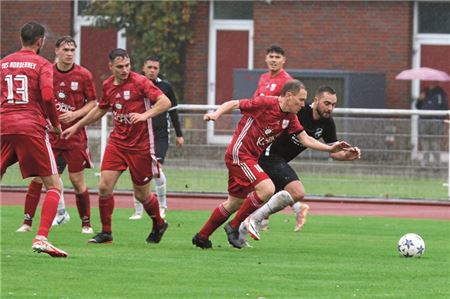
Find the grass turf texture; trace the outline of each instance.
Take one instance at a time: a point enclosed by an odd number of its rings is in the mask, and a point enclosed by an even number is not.
[[[52,242],[70,254],[68,259],[52,258],[45,254],[36,254],[31,251],[31,241],[34,233],[14,233],[21,223],[22,207],[5,205],[1,209],[1,298],[208,298],[431,298],[449,298],[450,260],[449,221],[363,217],[319,216],[311,215],[302,233],[293,233],[293,215],[280,214],[272,216],[269,232],[262,232],[262,241],[252,241],[253,248],[238,250],[228,246],[223,228],[219,228],[212,238],[214,249],[202,250],[191,245],[191,238],[209,216],[209,212],[169,211],[168,219],[170,226],[160,245],[150,245],[143,243],[150,230],[149,220],[129,221],[132,209],[116,209],[114,213],[113,229],[114,243],[101,245],[87,244],[88,236],[81,234],[76,209],[68,209],[72,217],[69,223],[53,229],[50,236]],[[422,258],[416,259],[400,257],[396,249],[398,239],[407,232],[416,232],[424,238],[427,250]],[[99,229],[98,210],[92,209],[94,229]],[[36,218],[34,228],[35,233],[38,222]]]
[[[337,176],[322,174],[324,175],[307,175],[299,174],[308,195],[327,196],[341,196],[387,198],[430,199],[439,200],[447,200],[447,187],[443,186],[445,180],[420,178],[411,177],[373,176]],[[227,183],[228,179],[226,169],[220,170],[192,169],[163,167],[167,178],[167,187],[169,192],[216,192],[225,193],[227,189]],[[18,164],[9,168],[3,178],[2,183],[3,186],[16,186],[27,187],[29,180],[23,180],[18,169]],[[94,169],[87,169],[85,177],[86,183],[91,190],[97,190],[99,177],[94,174],[99,172],[98,168]],[[125,171],[121,176],[116,186],[117,189],[125,189],[130,190],[132,185],[129,172]],[[68,174],[64,173],[62,177],[63,179],[65,188],[72,188],[71,184],[68,178]]]

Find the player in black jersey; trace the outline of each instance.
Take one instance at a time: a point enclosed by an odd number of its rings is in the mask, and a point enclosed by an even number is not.
[[[243,222],[240,228],[241,238],[245,239],[245,234],[247,230],[254,239],[259,239],[258,235],[261,224],[269,215],[281,210],[289,205],[293,206],[297,216],[295,231],[299,231],[304,226],[307,208],[301,211],[302,207],[300,203],[303,200],[305,192],[304,187],[293,168],[288,163],[306,149],[295,136],[284,133],[270,146],[260,158],[258,163],[269,176],[272,180],[276,188],[276,192],[268,202],[262,207],[256,211]],[[314,101],[311,105],[307,105],[300,110],[297,115],[307,134],[317,139],[323,139],[324,143],[331,144],[337,142],[336,129],[334,121],[331,115],[336,105],[337,101],[336,92],[332,87],[326,86],[321,86],[316,90]],[[354,147],[350,149],[336,153],[330,153],[330,157],[336,160],[346,161],[357,160],[361,155],[359,147]]]
[[[150,56],[145,58],[143,66],[143,74],[150,80],[170,99],[172,106],[168,112],[162,113],[152,119],[152,124],[156,146],[156,157],[160,164],[163,164],[169,145],[169,115],[175,131],[176,137],[176,145],[179,149],[183,145],[184,141],[177,110],[177,100],[171,84],[169,82],[158,77],[160,69],[160,65],[159,58],[155,56]],[[165,214],[167,209],[166,190],[166,178],[161,169],[159,178],[154,178],[155,190],[159,201],[161,217],[165,219]],[[129,219],[134,220],[142,219],[143,209],[142,204],[135,199],[134,201],[135,207],[135,212]]]

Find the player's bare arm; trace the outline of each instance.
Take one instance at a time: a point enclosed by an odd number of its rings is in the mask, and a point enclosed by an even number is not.
[[[224,102],[217,110],[212,113],[207,113],[203,116],[204,121],[214,121],[218,119],[221,115],[232,111],[239,108],[239,100],[232,100],[230,101]]]
[[[85,104],[82,108],[74,111],[69,111],[64,113],[59,116],[59,120],[64,123],[69,123],[79,118],[84,116],[96,106],[96,101],[89,101],[89,102]]]
[[[81,128],[94,122],[98,120],[105,115],[108,111],[108,109],[102,109],[98,107],[100,106],[95,106],[91,111],[80,120],[72,126],[68,128],[61,133],[61,138],[64,139],[68,139],[72,136]]]
[[[349,148],[344,151],[342,151],[334,153],[330,153],[330,155],[329,156],[335,160],[342,161],[350,161],[357,160],[361,158],[361,152],[359,148],[357,147],[353,147]]]
[[[320,142],[315,139],[307,134],[304,130],[300,133],[296,135],[300,141],[303,145],[307,147],[315,150],[329,152],[333,153],[338,152],[351,148],[351,145],[344,141],[339,141],[331,145],[328,145]]]
[[[145,121],[150,118],[152,118],[166,111],[171,107],[171,103],[168,97],[163,94],[161,94],[157,99],[156,103],[152,106],[152,108],[148,110],[144,113],[130,113],[130,119],[133,124],[138,122]]]

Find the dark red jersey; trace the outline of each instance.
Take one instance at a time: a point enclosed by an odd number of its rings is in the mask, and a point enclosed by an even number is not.
[[[18,134],[39,137],[45,137],[45,131],[44,129],[47,125],[46,116],[43,107],[44,103],[43,90],[53,90],[53,72],[51,63],[31,50],[21,50],[6,57],[0,61],[0,79],[1,83],[0,102],[0,114],[1,118],[0,135]]]
[[[282,88],[286,82],[293,79],[284,69],[280,73],[273,77],[271,77],[270,72],[265,73],[261,75],[259,80],[257,89],[254,94],[254,97],[261,96],[280,96]]]
[[[155,103],[158,97],[163,94],[153,83],[144,76],[143,76],[132,71],[126,81],[119,85],[113,85],[114,77],[112,76],[103,82],[103,96],[99,104],[99,108],[104,109],[111,109],[114,117],[114,128],[109,137],[109,142],[120,148],[132,151],[149,150],[154,154],[154,138],[152,126],[152,119],[148,119],[144,122],[139,122],[131,125],[130,113],[144,113],[151,108],[151,104]]]
[[[253,99],[247,99],[239,101],[239,107],[243,115],[236,128],[232,141],[228,147],[225,155],[226,159],[232,159],[234,164],[238,164],[249,159],[257,161],[262,152],[285,130],[290,134],[300,133],[303,129],[295,113],[288,113],[281,111],[277,97],[270,97],[264,96]]]
[[[59,115],[69,111],[75,111],[81,109],[87,102],[96,100],[97,96],[93,79],[91,72],[82,66],[74,64],[73,68],[68,71],[64,72],[57,69],[56,64],[53,64],[53,81],[56,100],[56,109]],[[87,145],[87,138],[85,129],[83,128],[68,140],[63,140],[53,134],[51,136],[52,148],[68,149],[79,146],[86,147]],[[71,126],[81,119],[79,118],[69,123],[61,123],[62,128],[63,130]]]

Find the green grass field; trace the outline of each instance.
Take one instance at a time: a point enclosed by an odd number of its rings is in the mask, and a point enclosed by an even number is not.
[[[445,179],[432,179],[411,177],[371,176],[346,176],[326,175],[316,176],[299,174],[300,177],[305,187],[307,195],[328,196],[339,196],[362,197],[385,198],[429,199],[438,200],[448,200],[447,193],[447,187],[443,185]],[[221,170],[192,169],[164,167],[164,171],[167,178],[167,187],[169,192],[218,192],[225,193],[227,189],[227,173],[225,167]],[[2,181],[2,186],[7,186],[26,187],[28,180],[22,180],[17,164],[9,168]],[[99,169],[86,169],[86,180],[88,187],[92,190],[96,190],[100,178],[94,174],[99,173]],[[131,189],[131,183],[129,171],[123,173],[117,185],[117,189]],[[66,188],[71,188],[71,184],[66,173],[62,176]]]
[[[280,214],[272,216],[270,231],[262,233],[262,241],[252,241],[253,248],[239,250],[228,247],[222,227],[212,237],[214,250],[201,250],[191,245],[191,238],[209,216],[209,212],[170,211],[168,218],[170,226],[160,245],[148,245],[143,242],[150,231],[149,220],[133,221],[127,220],[132,209],[116,209],[114,213],[113,232],[114,244],[104,245],[87,244],[87,236],[81,234],[75,207],[68,210],[73,217],[69,223],[53,229],[49,240],[71,254],[67,259],[57,259],[30,251],[33,234],[14,233],[21,223],[22,206],[1,206],[1,298],[84,298],[249,298],[428,298],[433,299],[450,297],[450,222],[429,220],[362,217],[319,216],[311,215],[303,233],[293,233],[293,219],[291,215]],[[423,257],[418,259],[408,259],[399,256],[396,249],[397,240],[408,231],[420,234],[426,242],[426,251]],[[92,209],[94,229],[99,229],[98,210]]]

